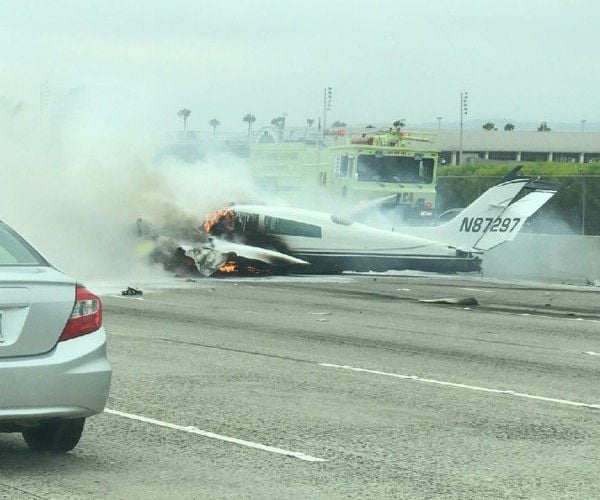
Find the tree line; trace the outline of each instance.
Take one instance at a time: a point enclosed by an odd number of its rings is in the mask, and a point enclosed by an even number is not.
[[[537,132],[547,132],[552,130],[544,120],[537,128]],[[496,126],[493,122],[487,122],[481,127],[487,131],[496,131],[498,130]],[[515,128],[515,124],[508,122],[504,127],[504,131],[513,131]]]

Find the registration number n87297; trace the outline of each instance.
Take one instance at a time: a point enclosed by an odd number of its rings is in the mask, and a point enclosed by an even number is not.
[[[500,218],[502,217],[495,218],[491,217],[487,218],[479,217],[465,217],[462,221],[459,231],[464,232],[513,232],[521,220],[521,218]]]

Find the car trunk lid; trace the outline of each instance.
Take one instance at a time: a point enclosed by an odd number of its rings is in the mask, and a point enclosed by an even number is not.
[[[75,299],[75,281],[53,268],[40,266],[15,267],[0,267],[0,358],[37,355],[50,351],[56,344],[71,314]]]

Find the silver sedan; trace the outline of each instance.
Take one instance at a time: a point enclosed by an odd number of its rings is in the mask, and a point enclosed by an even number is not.
[[[106,338],[102,323],[102,305],[99,298],[51,265],[21,237],[6,225],[0,222],[0,432],[21,432],[28,445],[34,450],[62,454],[74,448],[81,437],[86,417],[102,412],[108,396],[111,377],[111,369],[106,356]]]

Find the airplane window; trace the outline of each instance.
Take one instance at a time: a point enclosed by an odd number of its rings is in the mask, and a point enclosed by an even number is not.
[[[258,233],[259,223],[259,218],[258,214],[250,213],[236,213],[235,220],[236,225],[236,229],[238,229],[245,233]]]
[[[344,225],[349,226],[353,224],[353,221],[332,215],[331,218],[333,222],[340,225]]]
[[[321,238],[321,227],[314,225],[291,220],[265,216],[264,226],[266,234],[273,234],[317,238]]]

